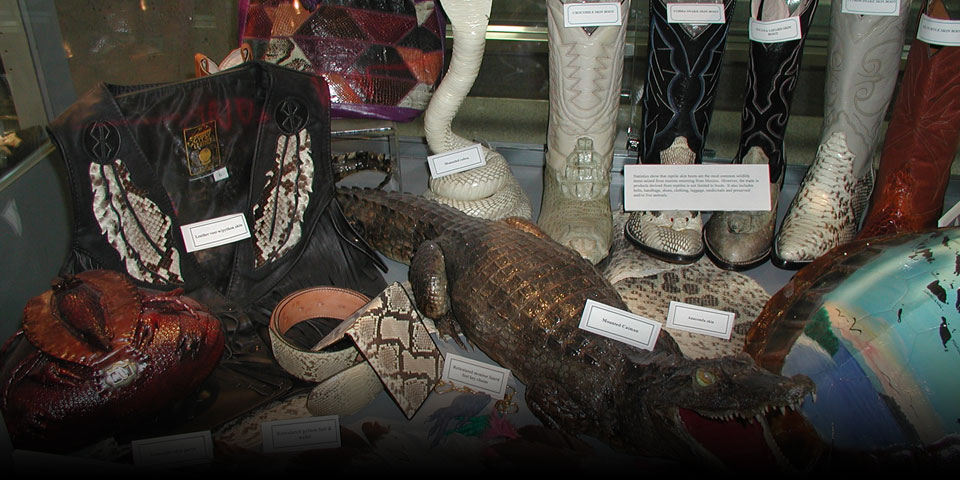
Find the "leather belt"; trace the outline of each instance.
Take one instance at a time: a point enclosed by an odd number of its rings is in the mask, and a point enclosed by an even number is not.
[[[308,396],[308,409],[315,415],[341,414],[348,415],[360,410],[370,402],[384,386],[408,418],[412,417],[436,384],[442,371],[443,359],[406,292],[399,283],[393,283],[372,300],[357,292],[334,287],[316,287],[297,291],[280,301],[271,316],[269,328],[274,357],[282,367],[297,378],[319,383]],[[286,339],[283,334],[298,323],[317,317],[340,319],[342,323],[309,350],[302,349]],[[325,350],[345,337],[352,339],[355,346],[339,350]]]

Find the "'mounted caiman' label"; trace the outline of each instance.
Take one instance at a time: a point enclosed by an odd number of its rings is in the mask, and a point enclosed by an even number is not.
[[[661,323],[592,300],[587,300],[580,321],[579,328],[600,335],[646,350],[653,350],[661,329]]]

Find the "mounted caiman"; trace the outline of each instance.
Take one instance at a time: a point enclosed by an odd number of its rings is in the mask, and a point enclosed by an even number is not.
[[[815,387],[807,377],[784,378],[757,368],[747,355],[694,361],[684,357],[675,341],[663,329],[653,351],[641,350],[578,328],[585,301],[589,299],[627,311],[616,290],[591,263],[572,250],[549,239],[531,222],[516,218],[492,221],[473,217],[419,196],[367,189],[339,189],[337,194],[345,213],[368,243],[390,258],[410,265],[409,275],[417,307],[436,321],[439,331],[457,338],[460,332],[490,358],[513,373],[526,387],[525,400],[532,412],[548,426],[601,439],[615,448],[668,458],[714,459],[689,433],[690,419],[750,422],[770,411],[796,407]]]

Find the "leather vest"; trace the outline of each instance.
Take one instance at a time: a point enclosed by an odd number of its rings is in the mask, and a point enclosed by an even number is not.
[[[73,239],[64,273],[100,268],[126,272],[144,287],[165,290],[179,288],[217,312],[241,310],[257,323],[265,325],[274,306],[286,295],[302,288],[325,285],[360,291],[371,298],[385,288],[380,257],[350,228],[337,203],[330,151],[329,93],[322,78],[261,62],[249,62],[216,75],[168,84],[133,86],[97,85],[49,125],[49,130],[67,165],[74,209]]]

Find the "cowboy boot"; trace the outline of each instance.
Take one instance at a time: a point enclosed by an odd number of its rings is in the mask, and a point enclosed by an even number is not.
[[[772,43],[750,41],[746,90],[742,114],[740,147],[732,163],[743,164],[767,164],[769,169],[771,209],[767,211],[723,211],[714,213],[704,228],[704,243],[707,255],[721,268],[732,270],[743,270],[755,267],[767,260],[771,251],[775,230],[779,196],[785,171],[784,141],[793,93],[797,82],[805,38],[819,0],[794,1],[790,3],[753,0],[751,12],[753,20],[772,21],[794,16],[800,19],[801,39]]]
[[[613,224],[609,195],[610,173],[617,130],[616,119],[618,110],[623,66],[623,55],[630,0],[623,0],[620,6],[621,25],[585,28],[563,27],[563,0],[547,0],[550,64],[550,111],[542,202],[538,222],[541,229],[557,242],[573,249],[595,264],[607,256],[612,239]]]
[[[834,247],[854,238],[873,185],[873,156],[879,141],[879,131],[896,85],[910,0],[901,0],[899,16],[875,16],[842,13],[839,0],[832,5],[829,45],[829,59],[825,89],[825,110],[818,151],[789,207],[775,242],[772,262],[780,268],[800,268]]]
[[[727,34],[733,17],[735,0],[724,0],[725,23],[707,24],[667,23],[667,7],[664,0],[650,0],[650,14],[648,69],[642,102],[643,107],[641,132],[640,161],[645,164],[684,164],[701,163],[703,150],[713,106]],[[701,212],[687,211],[636,211],[629,214],[624,231],[626,238],[650,255],[662,260],[678,263],[691,263],[703,255]]]
[[[876,190],[870,201],[870,206],[858,238],[909,232],[936,227],[941,212],[960,133],[960,47],[932,45],[915,39],[911,46],[899,93],[887,131],[879,165]],[[943,19],[950,18],[940,0],[930,0],[924,12],[932,18]]]

